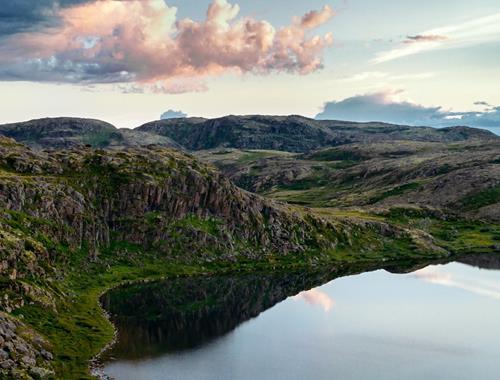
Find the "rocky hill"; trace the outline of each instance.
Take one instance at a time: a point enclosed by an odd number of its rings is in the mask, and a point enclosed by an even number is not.
[[[349,122],[311,119],[300,116],[228,116],[211,120],[196,118],[176,119],[156,121],[142,125],[136,129],[168,137],[190,150],[204,150],[225,147],[229,148],[248,149],[275,150],[291,152],[308,152],[320,148],[355,143],[367,143],[398,140],[437,142],[454,142],[474,139],[487,140],[498,140],[497,136],[487,131],[465,127],[458,127],[438,129],[427,127],[417,127],[394,125],[382,123],[357,123]]]
[[[0,125],[0,134],[14,139],[19,142],[23,143],[37,149],[60,149],[73,147],[81,145],[87,145],[98,148],[122,149],[126,147],[141,146],[152,144],[180,149],[180,146],[167,137],[145,133],[127,129],[117,129],[113,125],[99,120],[76,118],[60,117],[62,118],[49,118],[39,119],[23,122]]]
[[[357,123],[341,121],[316,120],[298,116],[228,116],[215,119],[193,118],[181,118],[161,120],[148,123],[134,129],[117,129],[113,125],[99,120],[76,118],[46,118],[17,123],[0,125],[0,134],[37,149],[59,149],[85,145],[96,148],[119,149],[130,147],[154,145],[194,151],[218,148],[259,149],[304,153],[323,148],[355,143],[370,143],[388,141],[455,142],[473,140],[490,141],[500,139],[490,132],[467,127],[439,128],[404,126],[380,123]]]

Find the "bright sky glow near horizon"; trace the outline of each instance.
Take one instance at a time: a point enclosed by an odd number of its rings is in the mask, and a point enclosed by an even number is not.
[[[300,114],[311,117],[344,118],[361,121],[377,120],[412,124],[446,125],[451,122],[494,129],[500,126],[500,3],[496,0],[389,1],[353,0],[320,1],[207,0],[193,1],[171,0],[116,1],[66,0],[21,0],[3,4],[0,13],[0,124],[42,117],[67,116],[90,117],[107,121],[119,127],[133,127],[157,118],[168,109],[179,110],[191,116],[215,117],[230,114]]]

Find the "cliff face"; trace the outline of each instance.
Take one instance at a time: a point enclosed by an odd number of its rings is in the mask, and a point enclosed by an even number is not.
[[[317,238],[314,225],[321,222],[291,212],[283,206],[239,189],[222,175],[190,157],[177,152],[158,148],[138,149],[114,153],[85,149],[59,152],[52,154],[34,152],[11,141],[4,140],[0,147],[1,163],[4,168],[0,182],[0,207],[10,213],[24,215],[26,220],[50,238],[74,248],[87,243],[92,254],[96,255],[99,248],[107,246],[112,239],[176,254],[173,244],[184,238],[206,250],[215,250],[231,259],[237,254],[252,256],[273,253],[303,252],[310,242],[325,248],[335,243]]]

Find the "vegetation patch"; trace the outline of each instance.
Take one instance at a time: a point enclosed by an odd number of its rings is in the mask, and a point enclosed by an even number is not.
[[[468,211],[477,209],[494,204],[500,202],[500,186],[496,186],[491,188],[484,190],[478,193],[472,194],[462,199],[462,207]]]
[[[369,204],[373,204],[381,201],[387,198],[404,194],[404,193],[421,188],[421,184],[417,182],[412,182],[395,187],[390,190],[384,192],[372,198],[369,202]]]
[[[357,152],[352,151],[348,150],[344,150],[333,148],[335,149],[328,149],[315,152],[308,156],[309,159],[317,161],[347,161],[356,162],[361,161],[365,159],[363,155]]]

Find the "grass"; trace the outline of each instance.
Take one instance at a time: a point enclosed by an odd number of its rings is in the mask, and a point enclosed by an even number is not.
[[[472,194],[462,199],[462,207],[467,211],[474,210],[493,204],[500,202],[500,186],[495,186],[493,187],[474,194]]]
[[[351,151],[341,150],[333,148],[334,149],[328,149],[319,151],[314,153],[309,156],[309,159],[317,161],[346,161],[355,162],[363,160],[363,156],[355,152]]]
[[[402,184],[404,185],[397,186],[389,190],[379,194],[368,201],[369,204],[373,204],[381,201],[387,198],[394,196],[402,195],[403,194],[410,191],[419,189],[421,186],[421,184],[417,182],[411,182],[413,183]]]

